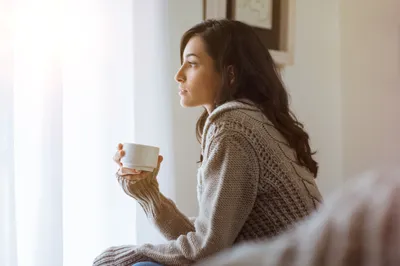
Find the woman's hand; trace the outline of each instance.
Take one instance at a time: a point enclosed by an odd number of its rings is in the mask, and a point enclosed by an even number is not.
[[[133,169],[122,167],[121,159],[125,154],[122,144],[118,144],[117,151],[113,158],[113,159],[118,165],[120,167],[116,174],[117,179],[126,194],[136,199],[139,197],[146,196],[142,194],[153,193],[159,194],[158,187],[158,183],[156,179],[160,168],[161,163],[163,159],[162,155],[158,156],[158,163],[156,168],[152,172],[146,171],[138,171]],[[158,191],[153,191],[155,189]]]

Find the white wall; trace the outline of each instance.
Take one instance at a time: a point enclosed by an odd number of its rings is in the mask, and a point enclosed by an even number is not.
[[[400,108],[399,104],[400,94],[400,1],[396,0],[341,0],[341,64],[342,86],[344,150],[343,154],[344,172],[347,176],[374,167],[379,167],[390,164],[400,164]]]
[[[328,194],[343,182],[342,166],[341,107],[340,66],[340,40],[339,17],[339,0],[303,0],[297,1],[296,14],[295,56],[294,65],[286,68],[284,72],[284,80],[291,95],[293,109],[299,120],[304,123],[306,129],[310,136],[312,148],[317,151],[316,158],[320,166],[317,181],[323,194]]]

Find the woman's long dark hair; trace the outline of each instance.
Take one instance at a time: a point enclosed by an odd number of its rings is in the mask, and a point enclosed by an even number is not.
[[[182,62],[183,52],[189,40],[194,36],[200,36],[205,43],[207,52],[214,60],[216,69],[221,75],[223,84],[215,102],[217,106],[229,101],[240,99],[248,99],[256,104],[284,137],[288,143],[296,152],[298,162],[307,168],[316,178],[318,170],[318,164],[311,156],[316,152],[312,152],[309,143],[309,136],[304,130],[303,124],[299,122],[289,108],[288,94],[285,88],[271,56],[251,27],[243,22],[222,19],[224,20],[207,20],[200,23],[185,32],[181,40],[180,53]],[[203,129],[209,113],[205,110],[197,122],[196,129],[197,140],[201,141]]]

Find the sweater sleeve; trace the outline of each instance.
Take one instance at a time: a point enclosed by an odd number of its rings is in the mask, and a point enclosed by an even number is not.
[[[164,265],[189,265],[232,245],[249,215],[256,198],[259,173],[259,168],[257,158],[251,146],[243,136],[237,133],[230,133],[221,135],[213,139],[209,146],[209,150],[205,154],[204,162],[200,170],[203,177],[203,190],[200,197],[199,214],[194,223],[194,231],[190,232],[164,244],[156,245],[147,244],[137,247],[131,247],[130,250],[124,249],[122,253],[117,247],[108,249],[97,258],[94,265],[114,265],[127,266],[142,260],[155,261]],[[142,204],[152,204],[150,201]]]
[[[173,201],[167,198],[162,194],[160,194],[160,205],[156,208],[158,209],[154,214],[150,212],[146,212],[148,218],[158,229],[164,236],[168,240],[173,240],[177,239],[181,235],[185,235],[191,232],[195,231],[194,224],[194,219],[189,218],[182,213],[178,209]],[[143,203],[144,205],[147,203]]]
[[[125,193],[135,199],[141,205],[149,220],[164,236],[168,240],[173,240],[184,234],[194,231],[194,226],[192,221],[182,213],[178,209],[172,200],[168,199],[159,191],[159,187],[156,176],[143,179],[136,181],[127,179],[117,175],[117,178]]]
[[[195,266],[204,266],[209,265],[220,266],[227,265],[231,266],[250,265],[277,266],[299,266],[303,265],[316,266],[351,266],[374,265],[400,265],[400,255],[398,251],[400,244],[400,171],[392,175],[365,174],[360,178],[351,182],[343,189],[338,191],[328,199],[319,211],[292,230],[287,232],[273,240],[268,240],[255,244],[242,244],[200,262]]]

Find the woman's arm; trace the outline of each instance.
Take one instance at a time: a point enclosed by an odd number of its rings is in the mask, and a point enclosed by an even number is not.
[[[194,223],[194,231],[188,233],[161,245],[145,245],[120,251],[116,248],[108,249],[96,259],[94,265],[98,266],[115,265],[127,266],[137,261],[146,260],[154,261],[166,265],[187,265],[204,258],[232,245],[248,217],[257,196],[257,187],[259,175],[259,170],[257,158],[251,146],[243,136],[237,133],[227,133],[213,139],[201,170],[204,176],[203,191],[200,199],[199,214]],[[150,203],[143,198],[144,209]],[[158,206],[154,206],[155,211],[162,209]]]
[[[120,176],[117,177],[125,193],[137,200],[137,201],[142,207],[148,218],[168,240],[173,240],[194,230],[194,225],[176,206],[173,201],[165,197],[159,190],[159,185],[156,178],[156,174],[137,181],[131,181]]]
[[[167,198],[161,193],[160,196],[160,204],[159,208],[154,215],[147,213],[149,219],[158,229],[164,236],[168,240],[173,240],[177,239],[181,235],[185,235],[195,230],[193,218],[189,218],[181,212],[177,207],[173,201]],[[193,219],[193,221],[190,220]]]

